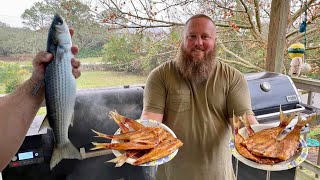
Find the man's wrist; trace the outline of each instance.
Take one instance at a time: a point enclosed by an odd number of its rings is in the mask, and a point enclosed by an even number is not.
[[[40,80],[40,78],[34,78],[33,76],[28,79],[32,82],[33,85],[34,83],[34,86],[32,90],[32,92],[33,93],[31,93],[34,97],[38,92],[44,85],[44,80]]]

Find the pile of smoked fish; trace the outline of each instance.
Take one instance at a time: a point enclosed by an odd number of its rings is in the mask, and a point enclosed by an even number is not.
[[[149,162],[154,161],[169,155],[175,151],[184,144],[178,139],[174,137],[171,133],[160,127],[147,127],[140,123],[134,120],[121,115],[116,112],[111,111],[109,114],[112,119],[119,125],[120,129],[120,134],[110,135],[105,134],[92,130],[97,136],[94,137],[99,137],[108,139],[117,140],[117,143],[103,143],[91,142],[95,147],[90,150],[103,149],[109,149],[120,150],[124,152],[122,155],[115,158],[109,161],[110,162],[116,163],[116,167],[120,167],[126,162],[128,158],[132,158],[136,159],[133,163],[133,165],[140,165]]]
[[[280,124],[276,127],[269,128],[256,132],[252,129],[246,117],[246,114],[241,117],[236,117],[234,114],[233,118],[235,143],[235,147],[240,154],[244,157],[260,164],[266,164],[270,165],[281,162],[287,160],[295,154],[299,150],[299,142],[301,129],[308,123],[315,119],[316,117],[315,115],[311,116],[304,121],[299,114],[297,123],[295,125],[293,130],[283,137],[282,132],[287,126],[295,117],[296,113],[293,113],[288,116],[283,113],[280,108]],[[245,138],[238,132],[243,122],[246,131],[248,135],[248,138]]]

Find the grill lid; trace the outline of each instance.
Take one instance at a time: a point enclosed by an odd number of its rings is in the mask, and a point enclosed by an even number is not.
[[[260,73],[250,73],[245,75],[247,80],[250,93],[251,97],[251,103],[253,111],[256,116],[262,115],[279,112],[280,104],[283,111],[298,109],[302,107],[298,105],[301,103],[301,100],[297,90],[294,84],[289,76],[277,73],[269,72],[262,72]]]

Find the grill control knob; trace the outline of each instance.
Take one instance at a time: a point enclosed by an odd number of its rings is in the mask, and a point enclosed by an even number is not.
[[[17,156],[14,156],[11,161],[16,161],[17,160]]]
[[[264,91],[266,92],[270,91],[271,87],[271,86],[268,82],[264,82],[260,84],[260,88]]]

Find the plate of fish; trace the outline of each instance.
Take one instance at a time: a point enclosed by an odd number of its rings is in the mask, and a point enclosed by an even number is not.
[[[311,116],[304,121],[299,115],[298,119],[293,129],[289,132],[286,128],[291,121],[295,118],[296,114],[294,113],[288,116],[286,115],[280,110],[280,122],[278,125],[272,124],[262,124],[250,125],[244,114],[242,117],[233,117],[234,131],[234,136],[229,141],[229,149],[233,156],[243,163],[254,168],[270,171],[278,171],[290,169],[299,165],[307,158],[308,152],[308,148],[306,143],[300,136],[301,129],[309,122],[315,119],[315,116]],[[244,127],[240,129],[240,128],[243,123]]]
[[[108,135],[98,132],[94,130],[93,131],[97,136],[102,138],[111,139],[111,143],[98,143],[94,142],[92,143],[95,147],[91,150],[102,149],[111,149],[113,153],[116,157],[108,161],[116,164],[116,167],[121,167],[124,163],[128,163],[132,165],[143,166],[151,166],[160,165],[165,163],[173,159],[178,152],[178,150],[183,144],[176,136],[172,130],[164,124],[154,120],[134,120],[121,115],[116,112],[110,112],[109,114],[115,121],[119,126],[119,129],[112,135]]]

